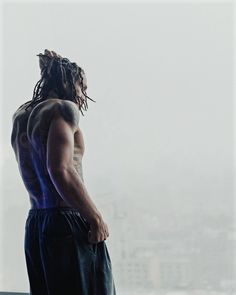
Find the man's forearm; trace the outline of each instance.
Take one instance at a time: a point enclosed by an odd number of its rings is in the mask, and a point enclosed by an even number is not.
[[[101,215],[94,203],[90,197],[86,188],[80,176],[74,167],[70,167],[59,171],[49,171],[50,176],[55,187],[60,195],[70,206],[74,208],[78,208],[82,216],[89,222],[93,222],[101,219]]]

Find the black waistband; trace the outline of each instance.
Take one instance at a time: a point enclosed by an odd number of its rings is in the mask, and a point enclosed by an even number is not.
[[[49,208],[33,208],[29,209],[29,214],[40,213],[59,212],[75,212],[80,214],[79,209],[75,208],[67,207],[51,207]]]

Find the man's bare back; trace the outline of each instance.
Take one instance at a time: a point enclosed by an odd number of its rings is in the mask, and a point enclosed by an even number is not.
[[[22,178],[30,198],[31,208],[67,207],[71,206],[64,201],[54,187],[47,169],[46,161],[47,137],[51,119],[56,110],[56,105],[62,101],[58,99],[52,98],[42,102],[41,102],[32,109],[31,107],[25,111],[25,106],[18,109],[13,116],[13,129],[11,137],[11,141]],[[85,148],[83,136],[81,129],[78,126],[77,130],[74,134],[74,146],[73,163],[75,168],[83,181],[82,160]]]

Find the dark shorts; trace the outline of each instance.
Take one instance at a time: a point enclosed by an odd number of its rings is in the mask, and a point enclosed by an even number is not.
[[[65,208],[51,208],[47,209],[30,209],[28,215],[25,226],[25,239],[24,243],[25,255],[31,295],[115,295],[116,293],[112,272],[112,266],[107,247],[104,241],[94,244],[88,242],[89,223],[82,217],[77,209]]]

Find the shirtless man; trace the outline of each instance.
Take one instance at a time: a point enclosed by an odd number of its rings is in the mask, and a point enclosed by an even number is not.
[[[13,117],[13,125],[11,137],[11,142],[23,182],[28,192],[31,205],[25,226],[25,254],[31,294],[36,295],[104,295],[116,295],[112,271],[111,260],[104,240],[109,236],[108,227],[88,193],[83,181],[82,162],[85,147],[82,133],[79,127],[80,111],[83,115],[82,109],[87,109],[87,82],[83,69],[53,51],[45,50],[44,54],[39,54],[41,73],[41,78],[35,86],[33,98],[18,108]]]

